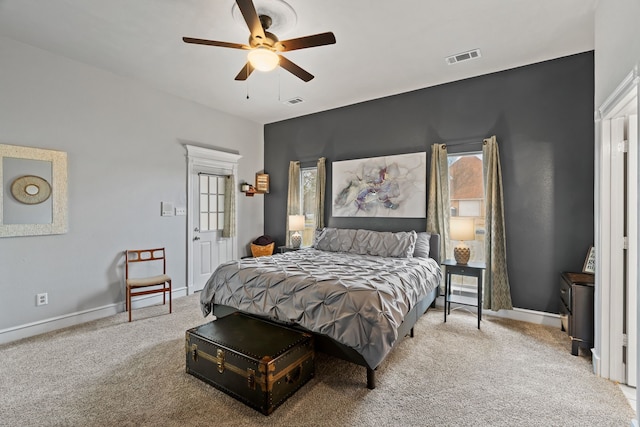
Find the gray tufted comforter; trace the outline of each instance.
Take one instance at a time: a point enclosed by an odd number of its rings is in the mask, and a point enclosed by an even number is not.
[[[298,324],[311,331],[326,335],[356,350],[372,368],[377,367],[391,349],[398,338],[397,329],[410,309],[440,283],[441,271],[437,263],[430,258],[394,258],[339,252],[327,252],[310,248],[267,257],[248,258],[220,265],[203,288],[200,299],[202,311],[205,316],[212,312],[213,303],[227,305],[252,314],[269,317],[279,321]]]

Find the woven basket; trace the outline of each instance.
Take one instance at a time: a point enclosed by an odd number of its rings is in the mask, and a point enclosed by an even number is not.
[[[257,245],[253,243],[251,243],[251,250],[253,257],[268,256],[272,255],[274,250],[275,244],[275,242],[273,242],[269,244],[264,246]]]

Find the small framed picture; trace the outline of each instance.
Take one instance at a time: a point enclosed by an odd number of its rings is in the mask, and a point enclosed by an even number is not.
[[[583,267],[582,271],[585,273],[589,273],[594,274],[595,272],[595,251],[593,246],[591,246],[588,251]]]
[[[269,174],[259,173],[257,174],[256,175],[256,184],[255,188],[257,192],[264,193],[269,193]]]

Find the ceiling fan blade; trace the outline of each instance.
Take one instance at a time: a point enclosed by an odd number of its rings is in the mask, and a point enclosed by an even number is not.
[[[336,43],[336,39],[332,31],[293,39],[281,41],[276,44],[276,49],[280,51],[289,51],[332,44]]]
[[[241,44],[209,40],[186,37],[183,37],[183,41],[186,43],[206,45],[222,47],[240,49],[251,50],[250,46]]]
[[[249,62],[247,62],[244,67],[243,67],[235,78],[235,80],[239,81],[243,81],[247,79],[250,75],[253,72],[254,68]]]
[[[283,56],[279,55],[280,60],[279,63],[280,66],[293,74],[304,81],[307,82],[313,79],[314,76]]]
[[[235,0],[245,20],[253,38],[257,38],[260,40],[266,40],[265,33],[254,5],[252,0]]]

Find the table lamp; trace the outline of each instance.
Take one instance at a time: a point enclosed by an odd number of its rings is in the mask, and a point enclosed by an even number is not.
[[[302,238],[301,234],[298,232],[304,230],[305,226],[305,215],[289,215],[289,230],[295,232],[291,236],[291,246],[294,248],[298,248],[301,246]]]
[[[458,264],[466,265],[470,258],[470,248],[463,241],[468,241],[475,240],[475,232],[474,221],[472,218],[452,217],[450,220],[450,240],[459,240],[459,244],[454,249],[454,258]]]

